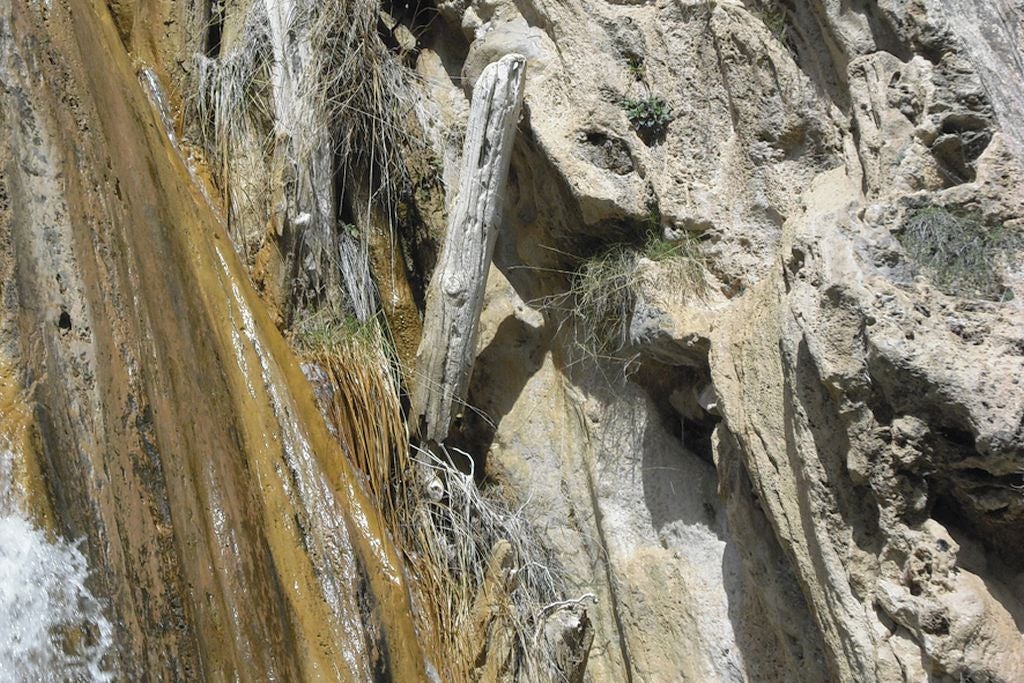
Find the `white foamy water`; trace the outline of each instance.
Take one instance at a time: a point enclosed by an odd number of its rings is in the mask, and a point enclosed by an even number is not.
[[[52,539],[17,510],[15,492],[11,490],[13,454],[5,448],[0,454],[0,681],[110,681],[114,676],[104,667],[103,658],[112,646],[113,630],[99,603],[86,586],[88,562],[75,543]]]

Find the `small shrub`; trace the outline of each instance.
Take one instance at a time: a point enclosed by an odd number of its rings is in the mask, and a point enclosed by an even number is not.
[[[666,100],[659,96],[653,95],[645,98],[625,100],[624,104],[627,116],[634,128],[642,137],[656,137],[663,133],[672,119]]]
[[[762,22],[766,28],[776,40],[780,42],[793,54],[797,55],[797,48],[794,41],[796,34],[791,27],[790,10],[779,0],[764,0],[753,7],[752,11]]]
[[[772,35],[779,40],[783,40],[786,36],[787,29],[785,8],[773,3],[768,3],[760,13],[760,18]]]
[[[640,285],[636,264],[636,252],[627,246],[616,246],[598,257],[584,261],[572,278],[570,298],[576,329],[576,342],[585,355],[597,358],[614,358],[629,344],[629,332],[632,315],[636,305],[636,294]]]
[[[1009,257],[1024,245],[1021,235],[1012,235],[1001,226],[992,228],[986,227],[979,217],[964,211],[935,206],[931,206],[910,211],[896,236],[909,256],[931,279],[937,288],[950,295],[999,300],[1004,297],[1006,291],[1000,276],[1001,261]]]

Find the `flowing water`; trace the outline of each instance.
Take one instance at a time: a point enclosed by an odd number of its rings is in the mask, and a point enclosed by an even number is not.
[[[7,348],[28,396],[23,414],[33,455],[12,461],[11,498],[22,499],[23,507],[0,511],[1,637],[2,679],[105,678],[175,677],[186,680],[424,680],[427,665],[413,622],[403,567],[345,454],[350,448],[330,434],[298,364],[255,293],[230,243],[223,220],[176,143],[157,75],[131,62],[118,37],[104,1],[68,0],[49,7],[0,2],[0,128],[12,134],[0,140],[0,347]],[[30,610],[43,621],[25,618],[19,610]]]
[[[89,572],[88,562],[77,544],[53,538],[30,520],[25,510],[19,508],[12,478],[16,454],[7,446],[0,449],[0,679],[14,681],[104,681],[113,680],[113,674],[103,661],[113,643],[113,626],[105,615],[101,604],[86,585]]]

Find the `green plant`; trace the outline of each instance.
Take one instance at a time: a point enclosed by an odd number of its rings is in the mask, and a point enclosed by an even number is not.
[[[786,36],[787,28],[786,19],[787,17],[785,8],[775,2],[766,2],[759,14],[760,18],[766,27],[776,39],[783,40]]]
[[[666,102],[661,96],[653,95],[638,99],[626,99],[624,105],[627,116],[634,128],[639,134],[653,137],[662,134],[673,118]]]
[[[699,238],[687,232],[680,237],[671,240],[656,236],[649,239],[644,246],[643,255],[650,260],[657,262],[663,262],[671,259],[681,264],[684,263],[704,267],[703,249]]]
[[[931,279],[936,287],[947,294],[997,300],[1004,297],[1006,291],[1000,275],[1001,263],[1024,245],[1021,235],[1011,233],[1002,226],[987,227],[981,217],[963,210],[936,206],[930,206],[909,211],[896,236],[909,256]]]
[[[634,56],[628,59],[627,66],[628,71],[635,81],[642,81],[646,76],[646,69],[644,61],[642,57]]]
[[[291,330],[291,340],[296,349],[305,355],[349,350],[358,347],[378,349],[386,347],[386,334],[377,316],[372,317],[365,321],[360,321],[354,316],[334,306],[325,306],[305,313],[293,323]]]
[[[360,237],[360,231],[357,225],[353,223],[341,222],[339,226],[343,232],[352,238],[358,240]]]

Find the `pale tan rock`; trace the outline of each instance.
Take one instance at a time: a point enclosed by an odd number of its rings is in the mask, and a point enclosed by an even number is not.
[[[471,54],[492,55],[519,37],[545,46],[525,90],[531,134],[514,156],[508,230],[495,257],[516,292],[489,294],[483,317],[492,333],[481,346],[471,398],[498,423],[489,436],[488,470],[528,498],[538,526],[574,529],[552,534],[570,572],[602,588],[590,669],[593,680],[620,680],[625,667],[635,679],[954,681],[967,676],[1015,681],[1024,644],[1012,615],[1020,610],[1015,537],[1001,517],[1017,520],[1022,502],[1012,487],[1021,466],[1020,305],[970,302],[941,294],[910,264],[894,233],[911,205],[971,205],[1019,230],[1021,169],[995,125],[1001,106],[986,99],[968,47],[938,27],[950,10],[885,2],[863,14],[836,3],[812,3],[788,10],[782,38],[767,30],[757,9],[734,3],[518,3],[473,3]],[[574,268],[572,256],[641,231],[654,204],[666,235],[701,231],[708,239],[710,294],[681,300],[650,263],[633,322],[638,353],[665,368],[689,367],[688,380],[637,378],[654,402],[628,388],[602,389],[602,373],[573,363],[550,310],[543,325],[517,323],[523,300],[540,306],[565,283],[547,269]],[[717,538],[738,552],[737,571],[759,589],[707,576],[665,550],[652,513],[653,497],[620,462],[658,458],[661,428],[646,427],[647,440],[630,441],[664,406],[685,420],[721,418],[712,441],[720,497],[704,501],[729,520]],[[662,94],[675,114],[662,139],[647,145],[625,119],[620,98]],[[944,544],[942,590],[908,600],[908,576],[937,567],[934,560],[910,561],[914,549]],[[571,549],[595,533],[607,552],[603,575],[582,567]],[[702,638],[708,633],[740,654],[731,669]],[[659,508],[677,514],[702,496],[691,490]],[[921,630],[920,620],[949,619],[949,633],[938,638]],[[617,634],[619,653],[601,649],[602,634]],[[923,44],[945,46],[941,62],[924,55]],[[1020,296],[1020,268],[1004,273]],[[664,595],[686,595],[678,605]]]

